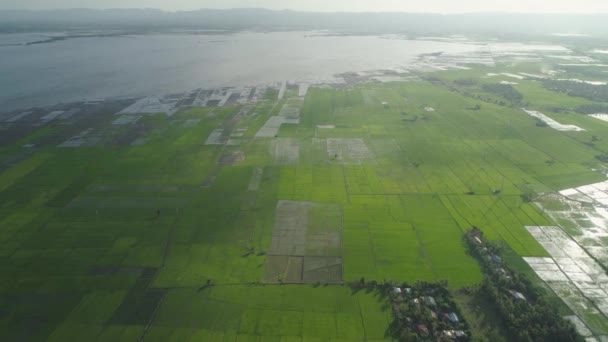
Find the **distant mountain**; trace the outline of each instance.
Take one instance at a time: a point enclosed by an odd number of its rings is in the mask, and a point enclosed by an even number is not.
[[[152,9],[127,9],[105,10],[74,9],[70,10],[36,11],[0,11],[0,32],[10,32],[97,29],[140,30],[194,29],[199,30],[255,30],[260,31],[325,29],[348,33],[403,33],[418,34],[441,33],[541,34],[554,33],[575,33],[608,36],[608,14],[586,15],[572,14],[516,14],[494,13],[445,15],[435,14],[393,13],[326,13],[283,11],[275,11],[260,9],[203,10],[182,12],[168,12]]]

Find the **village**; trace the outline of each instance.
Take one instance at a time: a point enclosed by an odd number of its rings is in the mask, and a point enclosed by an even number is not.
[[[458,307],[452,299],[445,283],[434,284],[423,282],[418,282],[413,285],[404,284],[392,288],[389,297],[391,303],[394,319],[391,328],[395,330],[399,340],[406,341],[428,340],[441,341],[447,340],[464,341],[470,341],[471,337],[468,324],[462,317]]]

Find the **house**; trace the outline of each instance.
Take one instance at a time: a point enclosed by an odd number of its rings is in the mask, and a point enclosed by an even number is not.
[[[456,313],[452,312],[448,314],[447,315],[448,319],[453,323],[455,323],[459,322],[459,319]]]
[[[430,296],[427,296],[423,297],[423,299],[424,303],[428,306],[435,307],[437,306],[437,304],[434,298]]]
[[[458,339],[462,338],[466,336],[466,334],[464,331],[460,330],[446,330],[441,333],[441,335],[445,336],[451,339]]]
[[[424,324],[418,324],[416,328],[418,333],[423,336],[427,336],[429,335],[429,331],[427,326]]]
[[[404,288],[403,290],[406,294],[410,294],[412,290],[410,289],[412,288]]]
[[[482,245],[483,244],[481,240],[480,241],[479,237],[475,236],[474,239],[474,240],[478,245]]]
[[[401,294],[402,292],[401,288],[397,287],[396,286],[393,290],[393,293],[396,294]]]
[[[454,330],[446,330],[442,332],[441,335],[445,336],[449,338],[454,339],[456,338]]]
[[[504,269],[503,268],[499,268],[497,271],[500,276],[506,279],[510,279],[512,278],[509,273]]]
[[[454,334],[455,334],[457,338],[462,338],[466,336],[466,333],[464,331],[460,330],[456,330],[455,332],[454,330]]]
[[[518,300],[527,301],[526,297],[521,293],[516,291],[510,290],[509,289],[509,293],[513,296],[514,299]]]
[[[500,264],[502,261],[501,257],[495,254],[492,254],[491,258],[494,263]]]

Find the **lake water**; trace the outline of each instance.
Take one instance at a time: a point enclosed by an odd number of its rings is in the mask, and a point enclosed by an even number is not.
[[[176,34],[81,38],[27,46],[0,46],[0,111],[91,99],[156,95],[186,91],[199,88],[264,84],[286,80],[303,80],[312,81],[329,80],[336,73],[405,67],[421,54],[440,52],[459,54],[473,53],[482,50],[484,46],[457,42],[409,40],[367,36],[325,36],[299,32],[284,33],[242,33],[231,35]],[[0,35],[0,45],[22,41],[39,40],[40,35]]]

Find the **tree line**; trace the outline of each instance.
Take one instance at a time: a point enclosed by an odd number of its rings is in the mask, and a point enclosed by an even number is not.
[[[600,104],[587,104],[585,105],[581,105],[577,107],[576,106],[576,111],[581,114],[591,114],[604,113],[608,113],[608,105]]]
[[[600,102],[608,102],[608,85],[594,85],[582,82],[572,81],[544,80],[543,84],[546,89],[566,94],[570,96],[581,97],[590,100]]]
[[[523,99],[523,95],[510,84],[491,83],[493,84],[485,84],[482,86],[482,90],[502,97],[514,104],[520,103]]]

